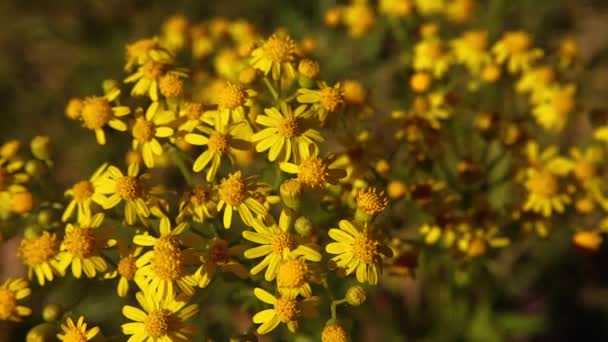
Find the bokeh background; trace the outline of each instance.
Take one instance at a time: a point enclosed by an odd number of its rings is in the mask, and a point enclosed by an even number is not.
[[[56,146],[56,174],[59,184],[68,186],[105,160],[120,160],[124,152],[99,147],[90,133],[64,117],[63,110],[68,98],[99,93],[103,79],[121,77],[125,45],[133,40],[155,34],[168,16],[182,13],[192,21],[205,20],[214,16],[241,17],[255,23],[261,32],[270,33],[278,27],[285,27],[297,38],[311,36],[319,41],[317,56],[322,66],[324,78],[333,81],[346,78],[359,79],[372,90],[372,100],[378,113],[387,113],[399,103],[399,93],[408,90],[384,38],[388,26],[380,22],[371,34],[360,40],[347,39],[345,33],[325,28],[322,23],[323,11],[337,2],[326,0],[228,0],[216,1],[38,0],[0,0],[0,142],[14,138],[26,140],[40,133],[51,136]],[[353,334],[354,340],[377,341],[424,341],[608,341],[608,252],[606,248],[593,255],[572,249],[568,234],[556,231],[549,241],[534,240],[507,249],[492,261],[460,264],[444,254],[422,256],[414,279],[399,278],[387,282],[374,294],[366,309],[352,309],[350,313],[358,324]],[[542,46],[551,46],[568,31],[579,40],[587,66],[584,104],[592,107],[606,105],[608,73],[608,0],[489,0],[480,2],[482,10],[475,21],[495,36],[506,29],[518,28],[530,31]],[[74,290],[91,292],[82,312],[93,312],[89,319],[102,324],[117,325],[109,317],[116,316],[119,306],[108,304],[88,289],[72,284]],[[231,306],[212,301],[202,309],[211,311],[205,318],[212,323],[229,320],[233,326],[248,318]],[[22,273],[14,259],[14,245],[0,243],[0,279]],[[0,325],[0,341],[22,341],[28,326],[15,330],[13,325]],[[216,339],[225,341],[229,334],[218,329]],[[34,297],[34,301],[46,302],[51,299]]]

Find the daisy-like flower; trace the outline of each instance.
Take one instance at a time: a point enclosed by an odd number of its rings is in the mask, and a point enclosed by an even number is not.
[[[278,80],[282,77],[286,80],[294,80],[296,73],[294,62],[296,55],[296,44],[287,34],[273,34],[259,47],[252,52],[251,65],[255,68],[262,71],[266,76],[270,71],[274,80]]]
[[[244,252],[244,256],[249,259],[254,259],[264,257],[259,263],[250,270],[250,274],[254,275],[259,273],[266,268],[265,278],[268,282],[274,280],[277,274],[280,264],[291,256],[301,256],[306,260],[317,262],[321,260],[321,255],[316,249],[314,245],[304,241],[292,231],[292,225],[294,220],[292,211],[288,210],[283,210],[280,215],[278,225],[271,216],[267,216],[268,223],[259,219],[253,220],[252,226],[255,231],[243,231],[242,236],[248,240],[262,245],[249,249]]]
[[[210,186],[205,184],[195,186],[191,191],[184,194],[179,207],[179,214],[177,220],[179,222],[185,217],[192,217],[195,222],[202,222],[209,218],[213,218],[217,216],[217,209],[218,195],[216,190]]]
[[[298,89],[297,96],[297,102],[305,104],[313,104],[313,109],[318,115],[320,121],[324,123],[329,113],[336,113],[342,108],[345,102],[343,89],[340,83],[337,83],[333,86],[328,86],[325,82],[320,82],[318,90],[302,88]]]
[[[16,322],[20,322],[22,317],[31,316],[32,310],[25,306],[19,304],[21,300],[30,296],[31,291],[26,280],[19,278],[14,279],[8,278],[0,287],[0,321],[4,321],[8,320]]]
[[[325,249],[329,254],[338,254],[330,260],[334,264],[347,275],[355,273],[358,281],[362,283],[377,284],[381,271],[382,255],[391,257],[392,251],[388,246],[384,245],[375,233],[367,224],[359,228],[352,223],[346,220],[339,221],[339,229],[333,228],[329,230],[329,236],[336,241],[328,244]]]
[[[144,174],[140,175],[140,168],[138,163],[129,164],[127,175],[125,175],[116,166],[109,166],[106,172],[106,176],[99,182],[99,191],[103,194],[110,196],[105,199],[103,204],[105,209],[110,209],[118,205],[121,201],[125,201],[125,207],[124,214],[125,220],[128,225],[133,225],[138,217],[143,224],[147,225],[147,218],[150,214],[150,210],[145,200],[148,195],[148,192],[144,182],[148,175]]]
[[[204,113],[204,119],[208,119],[206,121],[214,123],[219,119],[220,123],[225,127],[227,127],[229,122],[239,122],[246,119],[246,107],[251,107],[254,103],[253,99],[257,96],[257,92],[251,89],[245,89],[238,84],[226,81],[217,86],[212,96],[213,103],[217,104],[217,111],[208,111]]]
[[[136,151],[141,151],[144,163],[147,167],[154,168],[154,155],[159,156],[163,155],[163,149],[157,138],[165,138],[170,137],[174,134],[174,130],[167,125],[172,122],[174,118],[173,112],[160,108],[159,102],[153,102],[146,111],[145,114],[136,118],[132,128],[132,137],[133,135],[132,149]]]
[[[308,281],[314,280],[317,282],[319,281],[318,277],[314,274],[311,268],[302,256],[289,256],[288,258],[281,262],[277,272],[276,280],[278,289],[281,291],[293,291],[307,298],[312,297],[312,290]]]
[[[235,154],[237,150],[248,150],[250,146],[249,142],[243,138],[248,136],[248,127],[246,123],[242,121],[225,127],[220,120],[216,121],[215,130],[205,126],[199,126],[199,129],[205,134],[190,133],[185,136],[185,140],[192,145],[206,145],[207,149],[198,156],[193,165],[193,172],[199,172],[208,167],[205,179],[209,182],[213,181],[221,165],[222,158],[227,157],[233,164],[235,159]]]
[[[186,102],[180,105],[179,115],[181,122],[177,129],[180,131],[188,132],[192,132],[196,128],[203,123],[202,118],[203,120],[204,109],[203,104],[196,102]]]
[[[119,260],[115,270],[108,273],[103,277],[106,279],[113,279],[119,276],[120,277],[117,285],[117,292],[118,296],[123,298],[127,296],[129,289],[129,282],[134,280],[137,269],[136,262],[144,248],[133,245],[129,248],[125,240],[118,240]]]
[[[270,332],[276,328],[280,323],[285,323],[290,331],[295,333],[299,327],[298,318],[302,317],[309,318],[313,318],[318,315],[317,308],[319,301],[319,297],[311,297],[298,301],[296,291],[282,291],[278,298],[268,292],[260,288],[254,288],[254,294],[258,299],[267,304],[273,305],[273,309],[265,309],[255,314],[252,321],[257,324],[262,324],[258,327],[257,332],[262,335]]]
[[[546,88],[538,93],[537,103],[532,111],[533,116],[542,127],[550,131],[557,132],[561,131],[566,123],[569,115],[575,108],[575,85],[567,85],[565,86],[555,86]]]
[[[549,167],[539,168],[528,167],[525,174],[526,178],[524,185],[528,192],[527,199],[523,207],[524,210],[539,213],[546,217],[551,216],[553,212],[561,213],[565,210],[565,206],[571,202],[570,196],[566,193],[563,193],[560,187],[560,183],[559,176],[561,176]],[[567,169],[563,172],[569,172]]]
[[[126,106],[113,106],[112,102],[116,100],[120,94],[120,90],[116,89],[103,96],[86,97],[83,102],[81,112],[79,118],[82,122],[84,127],[95,132],[97,142],[101,145],[105,145],[106,139],[104,128],[108,126],[118,131],[126,131],[127,127],[126,123],[120,120],[120,117],[130,114],[130,108]]]
[[[152,38],[148,38],[140,39],[127,45],[126,50],[126,58],[125,71],[131,71],[134,66],[140,66],[145,64],[150,61],[153,61],[161,63],[170,63],[173,59],[172,54],[165,48],[161,45],[158,39],[156,37]]]
[[[258,201],[254,197],[254,193],[264,184],[257,181],[255,176],[243,178],[240,171],[231,174],[227,177],[223,179],[218,187],[219,201],[217,207],[218,212],[223,211],[223,224],[226,229],[231,228],[233,211],[237,211],[244,224],[251,225],[254,217],[254,213],[261,216],[266,215],[267,209]]]
[[[127,305],[123,307],[122,312],[124,316],[135,322],[129,322],[122,325],[122,332],[126,335],[131,335],[127,341],[130,342],[142,341],[146,342],[175,341],[188,342],[196,333],[196,326],[185,323],[199,311],[199,306],[196,304],[187,305],[186,297],[180,296],[177,297],[172,293],[162,296],[153,292],[138,292],[135,297],[142,309]]]
[[[451,43],[452,48],[456,61],[466,66],[470,72],[476,75],[480,74],[483,66],[491,62],[491,57],[488,51],[488,31],[466,31],[460,38],[454,39]]]
[[[57,335],[57,337],[60,341],[69,342],[82,342],[91,341],[100,332],[100,328],[96,326],[89,329],[87,329],[87,323],[84,322],[84,317],[80,316],[75,324],[71,317],[68,317],[65,325],[63,324],[61,325],[62,333]]]
[[[554,82],[556,76],[553,67],[546,65],[541,65],[543,66],[534,67],[524,71],[523,72],[521,77],[515,86],[516,91],[520,93],[529,93],[531,97],[531,103],[538,103],[540,100],[540,96],[547,87]]]
[[[62,221],[65,222],[71,218],[76,211],[77,215],[77,220],[80,222],[90,219],[92,210],[90,209],[94,202],[102,206],[106,198],[98,190],[98,183],[101,179],[108,165],[104,163],[95,171],[89,180],[83,180],[78,182],[65,192],[65,195],[73,198],[66,208],[62,216]]]
[[[346,172],[342,169],[331,168],[331,166],[335,159],[334,155],[327,158],[313,157],[301,160],[298,165],[291,163],[280,163],[280,168],[285,172],[293,174],[297,174],[297,178],[304,187],[315,190],[323,189],[328,184],[337,184],[340,179],[346,177]]]
[[[368,221],[376,215],[383,211],[388,206],[388,200],[384,194],[384,191],[378,192],[374,187],[368,187],[367,189],[359,191],[356,197],[357,212],[356,217],[358,217],[365,221]]]
[[[135,244],[142,246],[152,246],[153,250],[148,251],[138,258],[136,262],[137,271],[135,277],[142,280],[138,283],[147,292],[159,293],[161,295],[175,293],[174,287],[177,286],[186,294],[191,296],[194,292],[193,286],[197,284],[193,276],[189,274],[186,268],[189,264],[194,263],[197,259],[192,250],[185,250],[182,246],[183,240],[179,237],[187,228],[187,223],[181,223],[172,229],[170,221],[167,217],[163,217],[160,221],[159,230],[161,235],[157,238],[147,234],[136,235],[133,240]]]
[[[414,49],[413,69],[417,71],[428,71],[438,78],[442,77],[448,70],[453,61],[453,57],[445,46],[444,42],[435,36],[425,38],[417,43]]]
[[[158,101],[159,83],[164,76],[170,74],[183,78],[188,76],[186,69],[180,68],[176,68],[169,63],[165,61],[162,62],[153,60],[149,60],[139,67],[136,72],[127,77],[124,81],[126,83],[135,83],[131,91],[131,95],[136,96],[142,96],[146,95],[153,101]]]
[[[533,46],[532,39],[529,34],[523,31],[513,31],[511,32],[505,32],[501,40],[500,40],[493,46],[492,50],[495,56],[496,60],[499,64],[507,63],[507,68],[510,73],[514,73],[526,70],[530,67],[530,65],[540,58],[543,54],[542,50]]]
[[[242,255],[245,249],[245,246],[239,244],[231,246],[229,244],[226,240],[215,238],[209,242],[206,252],[202,254],[201,258],[202,264],[197,270],[195,276],[197,278],[199,287],[205,287],[211,282],[217,271],[231,273],[242,279],[245,279],[249,277],[249,273],[246,267],[238,261],[238,257]]]
[[[305,105],[299,106],[294,112],[289,104],[281,103],[280,110],[274,107],[265,109],[266,115],[257,115],[256,122],[266,127],[252,136],[252,141],[257,141],[256,150],[259,152],[269,150],[268,159],[272,162],[278,159],[279,161],[286,162],[291,159],[295,162],[301,159],[305,159],[318,154],[318,147],[316,143],[324,141],[320,132],[314,128],[311,118],[312,112],[307,110]]]
[[[56,234],[45,231],[39,235],[21,240],[17,255],[28,268],[28,278],[32,279],[35,275],[38,282],[41,286],[45,285],[46,281],[53,281],[55,273],[58,273],[57,268],[58,266],[56,258],[59,252],[60,243],[57,238]]]
[[[98,213],[89,220],[77,224],[67,224],[65,231],[65,235],[61,244],[57,267],[61,274],[65,274],[66,269],[71,265],[71,271],[75,278],[80,278],[83,272],[87,278],[94,278],[97,274],[97,272],[105,272],[107,268],[107,263],[99,254],[100,249],[112,246],[116,241],[109,239],[114,229],[109,227],[99,228],[103,224],[104,217],[104,213]]]

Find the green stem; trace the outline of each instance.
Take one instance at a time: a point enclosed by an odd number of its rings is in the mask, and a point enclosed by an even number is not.
[[[173,160],[177,166],[185,180],[188,185],[188,186],[192,186],[193,182],[192,181],[192,175],[190,171],[180,153],[176,148],[172,147],[171,150],[171,155]]]
[[[272,84],[270,82],[267,77],[264,77],[263,80],[264,83],[269,90],[272,95],[275,101],[279,99],[279,96],[276,90]]]

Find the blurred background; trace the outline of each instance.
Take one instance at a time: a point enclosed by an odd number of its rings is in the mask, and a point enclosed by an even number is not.
[[[347,78],[359,79],[372,90],[372,100],[378,113],[388,113],[398,102],[398,68],[387,59],[387,48],[383,39],[386,25],[379,24],[371,34],[360,40],[347,39],[344,31],[339,32],[323,27],[322,20],[324,11],[337,2],[324,0],[224,0],[220,1],[34,0],[0,0],[0,97],[1,101],[0,142],[15,138],[27,140],[40,133],[51,136],[56,145],[56,172],[59,184],[67,187],[105,160],[121,160],[124,152],[99,148],[90,132],[63,117],[64,106],[70,97],[99,94],[102,80],[113,77],[121,79],[125,45],[137,39],[156,34],[167,17],[181,13],[194,22],[217,16],[232,18],[242,17],[254,23],[261,32],[268,33],[279,27],[285,27],[297,38],[311,36],[318,39],[319,47],[317,54],[325,79],[332,81]],[[556,231],[550,241],[530,240],[505,251],[491,261],[485,260],[464,265],[444,254],[422,255],[415,279],[398,278],[387,281],[375,294],[365,310],[352,310],[353,320],[369,322],[357,326],[352,336],[355,340],[376,341],[427,341],[608,341],[608,251],[604,248],[594,255],[573,250],[567,234]],[[549,46],[569,32],[579,40],[589,71],[584,103],[591,106],[606,105],[608,73],[608,0],[489,0],[480,2],[480,8],[494,11],[479,11],[479,24],[493,32],[516,28],[531,32],[540,46]],[[14,246],[0,244],[0,279],[23,273],[15,266]],[[8,325],[0,325],[0,341],[22,341],[27,327],[8,336]],[[239,319],[234,311],[209,316],[210,320]],[[91,297],[91,307],[106,314],[115,314]]]

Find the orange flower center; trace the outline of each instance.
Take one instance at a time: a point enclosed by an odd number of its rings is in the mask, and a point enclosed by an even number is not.
[[[160,338],[166,336],[171,330],[172,321],[172,317],[171,312],[165,309],[158,309],[153,311],[148,314],[144,321],[144,331],[147,336],[154,338]]]
[[[0,288],[0,320],[8,320],[12,315],[16,308],[18,303],[12,291],[5,288]]]
[[[294,248],[296,243],[291,234],[283,231],[279,231],[274,234],[272,238],[271,244],[273,253],[282,255],[285,248],[290,250]]]
[[[239,205],[248,197],[248,193],[247,188],[245,181],[238,177],[232,177],[223,179],[221,183],[218,191],[221,199],[231,206],[235,207]]]
[[[208,143],[208,147],[211,152],[215,154],[223,154],[227,152],[229,148],[229,136],[218,132],[214,132],[209,136]]]
[[[344,102],[343,98],[343,94],[341,90],[333,87],[324,87],[320,92],[320,103],[321,107],[329,112],[334,112],[338,110]]]
[[[38,237],[27,239],[23,239],[20,244],[18,255],[28,267],[34,267],[48,261],[49,260],[56,255],[59,250],[59,245],[56,236],[47,232],[43,232],[43,234]]]
[[[85,98],[81,114],[82,119],[85,127],[92,130],[99,129],[103,127],[109,122],[113,115],[111,103],[104,97],[90,97],[86,99]]]
[[[352,246],[352,252],[354,257],[358,259],[364,263],[369,265],[375,263],[379,255],[379,243],[374,239],[366,232],[359,234],[355,239]]]
[[[544,171],[535,174],[528,179],[526,183],[526,187],[533,193],[545,198],[549,198],[557,194],[559,185],[557,180],[555,176],[548,172]]]
[[[284,119],[278,124],[277,128],[279,135],[280,135],[285,138],[291,138],[300,135],[299,126],[298,120],[294,118],[293,119],[287,118],[285,119]]]
[[[295,51],[295,45],[291,38],[287,36],[277,35],[272,35],[264,44],[263,49],[266,55],[272,62],[277,63],[284,63],[289,62],[293,60],[293,55]]]
[[[328,172],[327,167],[324,161],[319,158],[314,157],[309,159],[303,160],[299,166],[298,180],[303,184],[309,187],[318,189],[323,187],[327,180],[328,176]]]
[[[74,198],[78,203],[82,203],[88,199],[93,195],[94,191],[94,187],[92,183],[89,181],[85,180],[77,183],[72,187],[72,190]]]
[[[309,274],[309,270],[305,260],[299,259],[291,259],[284,262],[279,268],[277,274],[277,282],[279,287],[290,288],[297,288],[305,284]]]
[[[136,264],[136,258],[133,256],[129,255],[120,259],[120,260],[117,267],[118,273],[123,277],[130,281],[134,278],[135,273],[137,269]]]
[[[220,108],[234,109],[245,104],[246,98],[246,93],[239,85],[232,83],[228,82],[221,88],[217,95],[217,103]]]
[[[115,192],[122,198],[126,200],[133,200],[137,198],[141,197],[142,192],[142,188],[140,183],[138,179],[134,177],[128,176],[123,176],[116,181],[116,185]]]
[[[151,141],[155,136],[156,130],[155,126],[152,122],[148,121],[143,118],[138,118],[135,123],[132,129],[132,135],[137,141],[141,143],[145,143]]]
[[[95,254],[96,246],[96,237],[92,229],[86,228],[77,228],[68,232],[67,232],[64,238],[63,243],[67,251],[75,256],[82,258],[89,258]]]
[[[297,318],[297,314],[299,313],[296,300],[288,298],[279,298],[274,305],[275,312],[281,322],[285,323],[288,322],[293,321]]]

